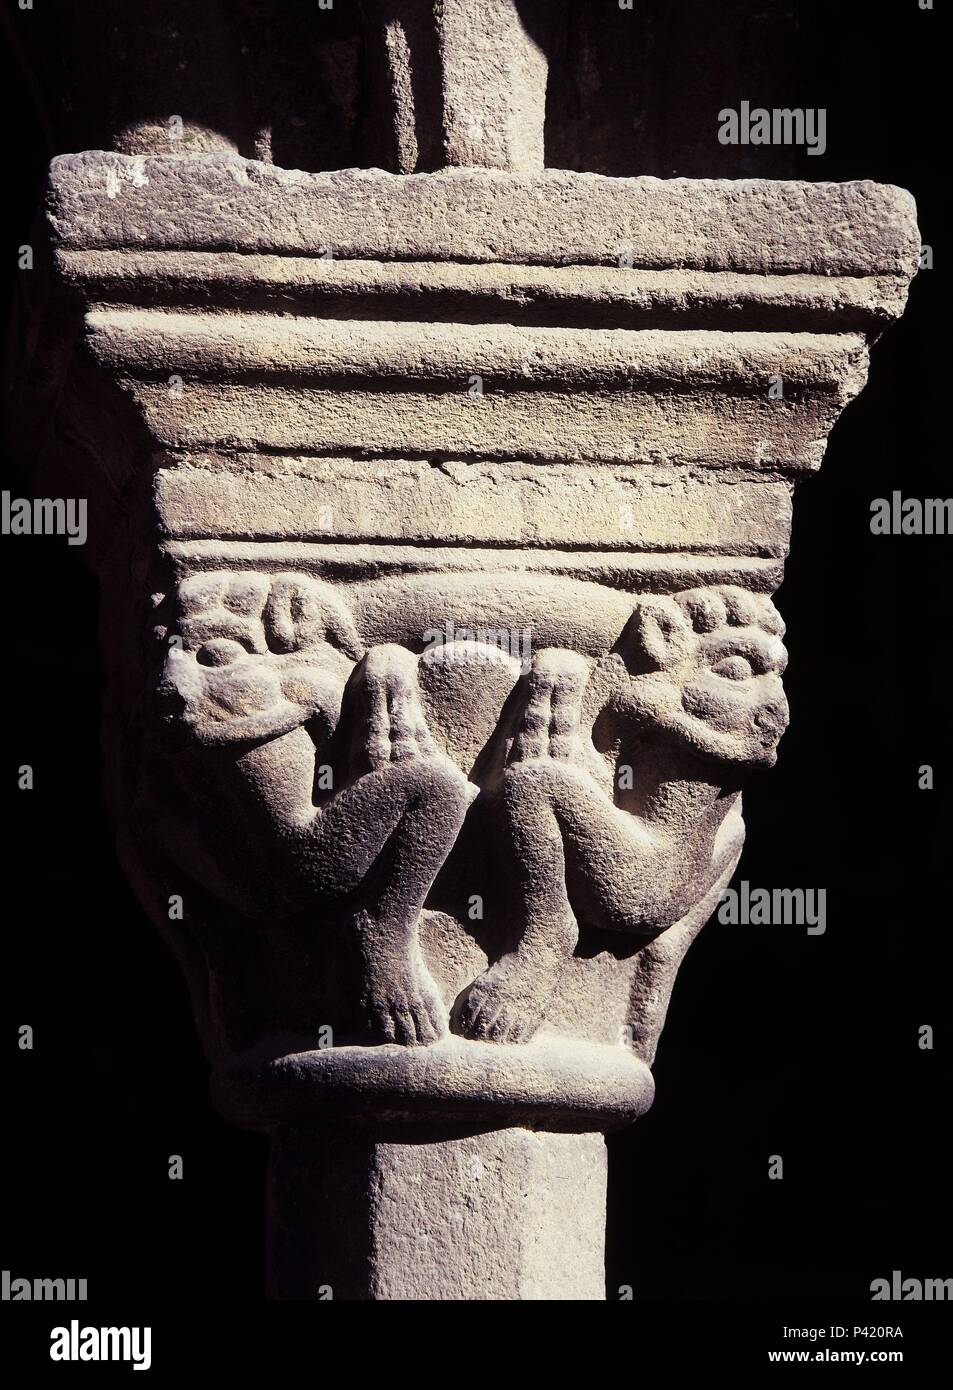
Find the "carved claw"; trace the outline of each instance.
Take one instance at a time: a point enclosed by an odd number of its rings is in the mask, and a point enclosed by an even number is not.
[[[361,998],[371,1033],[382,1041],[412,1046],[431,1044],[447,1034],[447,1010],[434,983],[422,963],[409,962],[398,967],[387,977],[367,981]]]
[[[455,1004],[452,1016],[454,1031],[476,1040],[516,1044],[529,1043],[542,1023],[551,1005],[564,968],[578,936],[578,928],[574,916],[567,912],[545,928],[544,932],[530,930],[525,934],[520,948],[502,957],[468,987]]]
[[[455,1014],[455,1030],[462,1035],[478,1041],[517,1044],[529,1042],[541,1025],[552,990],[544,990],[544,1001],[539,1000],[529,981],[520,978],[522,972],[508,970],[504,958],[469,987]]]

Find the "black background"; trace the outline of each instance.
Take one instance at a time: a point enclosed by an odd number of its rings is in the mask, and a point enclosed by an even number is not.
[[[923,240],[934,246],[938,268],[916,278],[905,317],[876,344],[868,387],[835,426],[822,472],[799,488],[790,561],[777,603],[788,624],[790,724],[776,769],[755,779],[746,793],[747,846],[738,876],[758,886],[827,888],[828,930],[818,938],[793,928],[708,926],[683,964],[656,1067],[657,1101],[647,1119],[610,1140],[609,1291],[629,1283],[638,1299],[864,1298],[876,1276],[950,1276],[947,1120],[950,1093],[949,714],[949,538],[871,536],[869,501],[897,489],[914,498],[950,495],[949,455],[939,429],[950,396],[939,305],[949,251],[938,206],[941,123],[947,103],[939,13],[920,12],[916,0],[792,5],[800,20],[799,92],[739,91],[754,103],[827,107],[828,152],[800,160],[798,176],[813,180],[875,179],[908,187],[918,200]],[[182,977],[120,876],[102,803],[95,581],[63,539],[1,537],[6,605],[2,782],[6,807],[3,1065],[6,1120],[2,1265],[20,1276],[87,1276],[91,1298],[256,1299],[262,1296],[265,1139],[230,1129],[213,1111]],[[17,247],[27,239],[49,156],[15,59],[5,55],[4,289],[13,291]],[[689,102],[695,71],[690,65],[668,75]],[[17,791],[17,767],[33,764],[36,789]],[[168,1181],[168,1156],[183,1154],[185,1181]],[[17,1050],[17,1027],[34,1026],[35,1050]],[[933,765],[936,790],[918,790],[918,768]],[[784,1181],[768,1181],[770,1154],[784,1157]],[[919,1050],[919,1025],[934,1026],[935,1050]],[[30,496],[26,482],[8,471],[3,486]],[[754,46],[763,6],[749,5]],[[777,174],[766,147],[763,174]]]

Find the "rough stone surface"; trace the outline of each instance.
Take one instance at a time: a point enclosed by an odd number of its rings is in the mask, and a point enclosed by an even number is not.
[[[223,439],[245,450],[343,450],[360,434],[363,452],[487,457],[692,463],[794,470],[819,467],[827,432],[864,377],[867,349],[860,335],[604,329],[367,322],[276,316],[95,309],[85,319],[90,350],[136,400],[155,439],[172,447],[213,448]],[[772,376],[783,380],[787,391],[781,406],[769,393]]]
[[[536,176],[494,170],[448,169],[433,175],[395,176],[376,169],[307,174],[226,155],[139,157],[89,152],[57,157],[51,166],[50,217],[58,238],[69,249],[115,247],[327,254],[346,259],[440,260],[554,265],[631,263],[631,267],[841,275],[899,274],[909,279],[917,268],[919,248],[913,200],[905,190],[864,181],[840,184],[751,180],[621,179],[551,170]]]
[[[900,313],[919,248],[910,195],[878,184],[622,178],[544,168],[553,108],[550,55],[566,10],[493,0],[494,25],[474,24],[471,2],[375,4],[363,7],[369,105],[391,168],[310,173],[265,162],[296,143],[279,118],[250,124],[222,79],[214,129],[196,112],[182,150],[163,154],[157,120],[116,118],[115,148],[54,159],[47,208],[55,271],[17,388],[39,492],[91,496],[90,555],[103,580],[110,794],[123,861],[141,899],[183,964],[222,1113],[273,1134],[271,1277],[274,1296],[434,1299],[601,1298],[604,1132],[639,1117],[652,1101],[651,1067],[679,963],[730,880],[743,846],[742,787],[753,770],[773,765],[785,726],[783,623],[771,597],[782,577],[796,479],[820,464],[830,426],[865,380],[869,341]],[[354,34],[328,27],[320,45],[325,109],[354,113]]]
[[[370,0],[366,7],[370,48],[378,70],[382,112],[393,142],[388,165],[403,174],[455,165],[542,171],[547,62],[544,51],[525,27],[527,4],[517,8],[507,0],[484,0],[477,24],[469,0],[444,0],[437,6],[426,0],[408,0],[397,6],[390,0]],[[532,5],[537,24],[545,19],[545,3]]]
[[[559,1134],[510,1128],[443,1137],[440,1129],[394,1142],[376,1142],[360,1135],[280,1133],[273,1148],[269,1288],[274,1298],[318,1298],[332,1289],[334,1297],[379,1300],[581,1301],[605,1298],[603,1218],[606,1184],[606,1152],[602,1134]]]
[[[314,314],[317,309],[330,320],[441,321],[608,328],[703,328],[729,330],[871,331],[884,326],[902,311],[907,281],[891,275],[832,276],[792,273],[768,275],[728,271],[648,270],[628,266],[560,265],[355,260],[228,251],[142,251],[119,249],[59,250],[56,261],[64,280],[77,286],[89,302],[160,307],[218,307]]]

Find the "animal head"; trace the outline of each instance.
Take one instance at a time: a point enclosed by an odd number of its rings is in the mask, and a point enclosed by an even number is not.
[[[220,742],[241,737],[274,736],[279,728],[290,728],[329,705],[329,676],[342,682],[363,651],[348,611],[332,587],[303,574],[266,575],[255,572],[221,571],[193,575],[183,581],[170,604],[177,616],[167,625],[154,630],[166,649],[154,692],[165,727],[188,726],[202,742]]]
[[[790,715],[781,680],[787,657],[781,638],[785,627],[770,599],[731,585],[685,591],[673,597],[648,596],[639,601],[617,647],[631,675],[631,703],[640,714],[703,757],[749,767],[774,765],[779,741]]]
[[[247,652],[265,654],[306,653],[324,645],[333,647],[355,662],[364,653],[348,609],[331,586],[304,574],[282,573],[271,576],[255,572],[221,571],[192,575],[182,583],[178,591],[179,619],[177,626],[186,650],[195,651],[201,664],[221,665],[226,652],[237,644]]]

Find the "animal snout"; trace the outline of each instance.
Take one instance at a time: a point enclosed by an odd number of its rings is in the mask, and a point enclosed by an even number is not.
[[[787,726],[789,715],[789,708],[785,697],[782,695],[761,706],[753,715],[753,724],[765,743],[774,742],[778,740]]]

